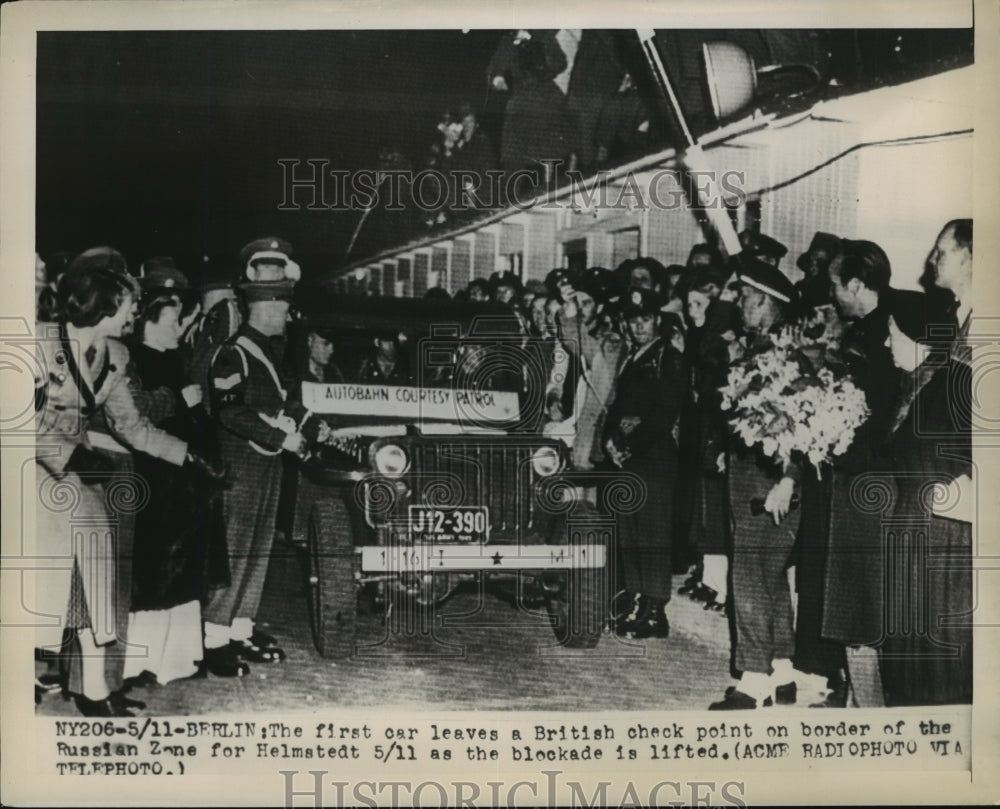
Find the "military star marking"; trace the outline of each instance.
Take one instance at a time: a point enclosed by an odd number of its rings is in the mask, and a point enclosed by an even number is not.
[[[500,565],[503,557],[498,551],[490,558],[492,558],[494,565]]]

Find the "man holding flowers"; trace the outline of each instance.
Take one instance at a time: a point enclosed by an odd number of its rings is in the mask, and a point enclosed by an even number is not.
[[[753,709],[772,702],[777,682],[780,701],[794,701],[793,673],[791,659],[795,648],[791,597],[786,571],[795,540],[799,514],[791,512],[796,473],[793,462],[782,464],[737,439],[731,443],[728,461],[731,512],[733,520],[732,594],[736,628],[735,667],[743,673],[737,686],[728,690],[723,700],[712,704],[710,710]],[[743,256],[737,276],[740,285],[738,305],[747,344],[746,359],[769,349],[776,333],[785,325],[795,291],[792,283],[779,269],[756,259]],[[763,500],[763,514],[757,510]]]

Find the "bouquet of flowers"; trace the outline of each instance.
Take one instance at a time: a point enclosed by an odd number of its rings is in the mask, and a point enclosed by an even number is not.
[[[748,447],[758,446],[765,455],[785,466],[795,457],[805,457],[819,471],[821,464],[846,451],[869,414],[863,393],[844,372],[836,357],[841,328],[839,322],[830,311],[819,310],[814,316],[784,329],[773,337],[771,348],[749,355],[731,366],[726,386],[722,388],[722,410],[730,412],[729,419],[735,433]]]

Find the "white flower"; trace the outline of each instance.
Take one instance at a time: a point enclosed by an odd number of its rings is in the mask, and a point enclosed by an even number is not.
[[[804,376],[794,353],[804,348],[816,349],[810,353],[822,357],[839,343],[839,321],[820,311],[809,320],[786,328],[773,337],[771,349],[747,357],[731,367],[722,395],[722,409],[733,413],[730,417],[734,432],[749,448],[758,444],[765,455],[786,464],[795,455],[804,456],[816,467],[847,450],[853,441],[856,430],[869,417],[864,395],[849,379],[837,379],[828,367]],[[777,425],[785,428],[776,432]]]

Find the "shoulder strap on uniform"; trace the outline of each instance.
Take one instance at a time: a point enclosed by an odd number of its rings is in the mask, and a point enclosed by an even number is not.
[[[240,357],[243,368],[243,375],[244,377],[248,375],[249,369],[245,353],[240,347],[240,346],[234,343],[232,346],[236,351]],[[225,344],[223,344],[218,346],[213,353],[210,365],[213,367],[218,356]]]
[[[287,393],[281,383],[279,377],[275,368],[269,357],[251,340],[246,335],[242,335],[234,342],[238,350],[241,347],[247,351],[266,367],[274,382],[283,400],[287,397]],[[246,360],[244,356],[244,366],[246,366]]]
[[[84,400],[85,406],[83,410],[85,415],[92,414],[96,408],[95,398],[93,393],[83,378],[70,344],[66,327],[64,323],[59,323],[59,337],[61,348],[68,370]]]

